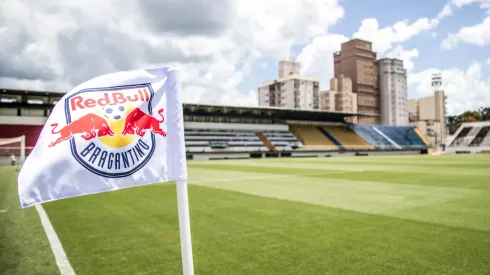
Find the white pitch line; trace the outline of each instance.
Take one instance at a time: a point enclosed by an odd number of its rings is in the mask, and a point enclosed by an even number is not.
[[[259,179],[257,180],[268,179],[285,178],[293,176],[299,176],[320,175],[326,175],[339,173],[352,172],[364,172],[364,170],[350,170],[348,171],[326,172],[307,173],[299,174],[276,175],[266,176],[244,177],[240,178],[220,179],[213,180],[193,181],[189,181],[190,184],[200,184],[207,183],[224,182],[241,181],[248,180],[252,180]]]
[[[0,209],[0,213],[4,213],[8,211],[4,209]]]
[[[35,205],[36,209],[40,217],[41,221],[55,257],[57,265],[61,274],[62,275],[74,275],[75,273],[68,259],[59,239],[42,205]]]

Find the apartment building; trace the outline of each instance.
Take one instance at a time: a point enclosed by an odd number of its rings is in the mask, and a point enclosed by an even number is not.
[[[279,79],[264,83],[258,88],[259,106],[267,106],[288,108],[301,109],[319,109],[319,81],[311,77],[303,76],[299,74],[300,63],[291,61],[279,61],[278,71]]]
[[[408,103],[407,100],[408,95],[407,80],[407,75],[406,70],[403,65],[403,61],[398,59],[383,58],[377,61],[378,73],[378,80],[380,107],[380,123],[384,125],[395,126],[405,126],[409,125]]]
[[[352,81],[350,78],[340,75],[339,78],[334,77],[330,81],[330,91],[324,91],[320,93],[320,108],[326,110],[332,111],[349,112],[357,113],[357,95],[352,92]]]
[[[377,69],[376,54],[372,49],[372,43],[359,39],[354,39],[341,44],[341,51],[334,53],[334,76],[338,78],[341,74],[352,80],[352,90],[357,96],[357,108],[359,113],[374,114],[380,114]],[[359,118],[359,123],[366,124],[379,124],[379,118],[373,117]]]

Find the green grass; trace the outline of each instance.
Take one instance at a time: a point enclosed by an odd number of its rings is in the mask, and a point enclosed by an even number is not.
[[[20,210],[17,194],[17,168],[7,167],[0,166],[0,174],[2,178],[0,181],[0,274],[59,274],[54,257],[35,208],[29,208],[24,210]]]
[[[238,160],[189,162],[189,193],[195,269],[195,274],[466,274],[490,274],[490,156],[479,155],[459,156],[411,156]],[[51,202],[44,205],[76,274],[182,274],[175,187],[174,183],[165,183]],[[35,209],[19,210],[16,194],[16,172],[9,167],[2,167],[0,171],[4,177],[0,185],[0,208],[9,210],[0,214],[0,274],[57,274],[56,265]]]

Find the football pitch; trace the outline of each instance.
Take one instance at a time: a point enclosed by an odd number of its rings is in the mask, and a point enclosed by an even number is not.
[[[260,159],[211,161],[188,161],[189,195],[195,274],[415,274],[490,274],[490,155],[461,155],[427,156],[406,156]],[[182,274],[175,183],[162,183],[47,203],[43,205],[76,274]],[[59,274],[55,259],[35,207],[20,210],[17,195],[16,168],[0,165],[0,274]]]

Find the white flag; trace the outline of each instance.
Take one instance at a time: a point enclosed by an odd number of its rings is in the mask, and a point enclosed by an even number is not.
[[[186,181],[187,177],[182,107],[180,96],[181,85],[179,73],[175,68],[163,67],[151,69],[119,72],[96,77],[78,86],[63,96],[54,108],[47,121],[32,152],[26,160],[18,177],[19,199],[22,208],[54,200],[173,180]]]

